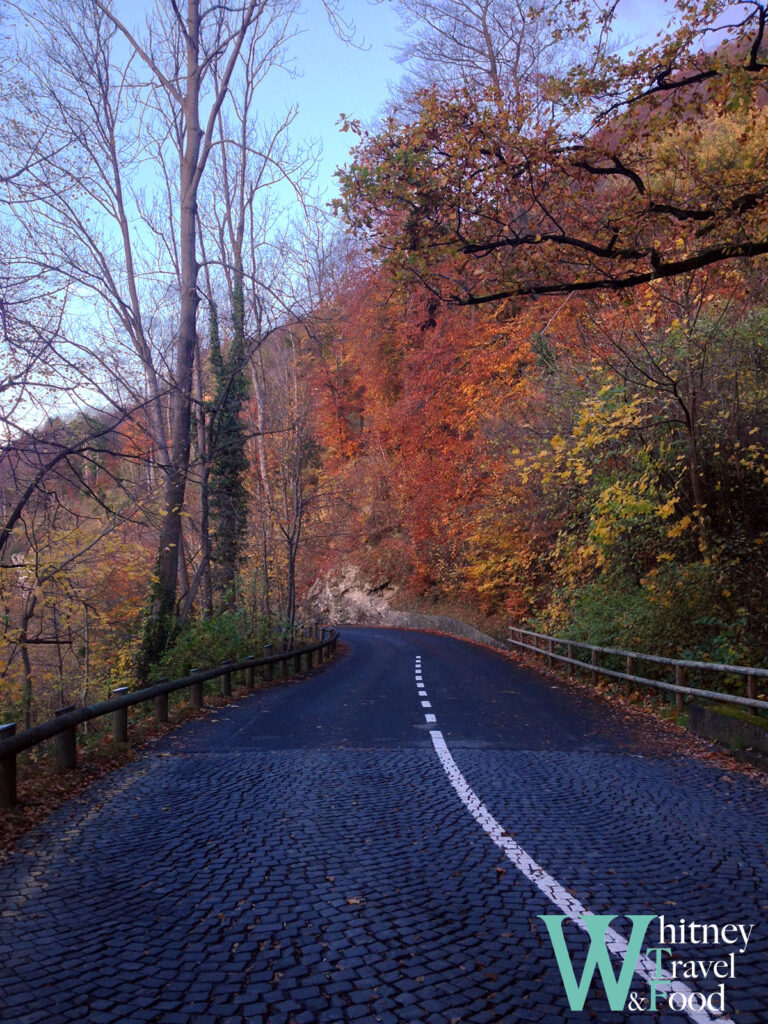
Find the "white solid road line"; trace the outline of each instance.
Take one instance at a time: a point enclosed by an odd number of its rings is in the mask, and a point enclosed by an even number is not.
[[[454,760],[440,731],[429,730],[436,752],[450,782],[463,804],[490,838],[506,855],[516,868],[536,886],[544,895],[580,928],[586,931],[582,918],[590,913],[582,904],[529,856],[526,851],[509,836],[473,791]],[[608,928],[605,934],[607,948],[624,962],[627,952],[627,940],[612,928]],[[725,1016],[713,1016],[704,1011],[687,1010],[673,1011],[686,1015],[697,1024],[733,1024],[732,1019]],[[656,963],[647,956],[641,955],[635,967],[635,974],[647,982],[658,977]],[[695,992],[682,982],[673,979],[670,973],[662,971],[664,978],[670,981],[670,991],[679,993],[687,999]],[[427,721],[435,716],[426,715]]]

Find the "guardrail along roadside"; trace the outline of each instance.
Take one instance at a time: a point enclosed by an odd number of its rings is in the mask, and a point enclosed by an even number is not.
[[[687,712],[690,728],[701,735],[738,747],[753,747],[768,758],[768,700],[758,694],[760,683],[768,690],[768,669],[755,667],[674,658],[598,645],[509,626],[508,645],[532,652],[546,659],[548,667],[560,662],[590,676],[594,684],[600,676],[624,682],[629,692],[636,687],[647,687],[667,693],[674,701],[676,713]],[[691,674],[704,681],[710,674],[723,678],[728,690],[689,685]],[[640,674],[636,667],[644,663],[656,667],[657,674],[674,678],[655,678]],[[730,710],[717,711],[711,704],[730,706]],[[589,661],[581,653],[588,652]]]
[[[677,710],[683,710],[684,694],[696,697],[768,711],[768,701],[757,696],[757,679],[768,679],[768,669],[663,657],[644,653],[594,645],[568,638],[562,638],[510,626],[508,643],[544,656],[551,667],[555,660],[590,671],[594,683],[599,675],[675,693]],[[686,682],[690,669],[745,677],[746,696],[688,686]],[[634,672],[635,662],[645,662],[674,668],[675,683],[641,676]],[[626,671],[620,671],[598,663],[599,654],[626,659]],[[574,650],[588,650],[591,654],[589,663],[574,657]],[[566,655],[555,652],[556,646],[563,646],[568,650]],[[534,639],[535,643],[526,643],[523,636]]]
[[[111,699],[87,706],[72,705],[59,709],[53,719],[17,733],[15,722],[0,726],[0,807],[14,807],[17,802],[17,755],[51,739],[55,740],[56,763],[61,770],[69,770],[77,766],[77,729],[79,725],[108,715],[112,715],[112,735],[114,742],[125,744],[129,738],[128,708],[153,701],[155,721],[168,722],[169,694],[188,688],[192,708],[203,708],[205,701],[203,683],[219,678],[221,696],[232,695],[233,678],[242,676],[247,689],[255,689],[255,672],[259,669],[266,682],[273,681],[276,667],[284,678],[288,678],[290,662],[294,671],[308,671],[335,655],[339,631],[325,627],[309,626],[307,630],[310,642],[289,650],[272,653],[272,644],[265,645],[263,656],[251,656],[239,661],[229,661],[208,669],[195,669],[187,676],[173,680],[162,679],[149,686],[131,692],[126,686],[115,689]]]

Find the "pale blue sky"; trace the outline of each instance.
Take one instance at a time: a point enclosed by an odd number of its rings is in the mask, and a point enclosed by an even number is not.
[[[389,85],[400,78],[403,70],[394,58],[399,32],[399,21],[391,0],[343,0],[343,14],[356,26],[355,45],[346,44],[334,34],[321,0],[305,0],[295,23],[299,33],[289,44],[295,78],[277,70],[268,76],[259,93],[259,110],[266,120],[282,116],[289,105],[298,103],[299,115],[290,134],[295,142],[322,141],[323,155],[319,168],[319,184],[326,189],[335,190],[334,169],[345,162],[356,137],[341,132],[337,123],[342,112],[367,124],[373,122],[389,98]],[[667,15],[672,5],[661,0],[620,0],[615,28],[628,38],[649,42],[657,31],[665,25]],[[117,11],[133,23],[142,22],[144,13],[153,6],[153,0],[118,0]],[[550,0],[555,8],[559,0]]]
[[[355,46],[344,44],[332,31],[320,0],[306,0],[300,21],[303,31],[291,44],[296,70],[302,77],[286,84],[301,109],[293,133],[295,138],[314,138],[322,140],[324,154],[319,175],[324,186],[333,187],[333,171],[346,160],[350,146],[355,140],[347,133],[342,133],[336,123],[341,112],[365,122],[372,121],[381,110],[388,97],[388,82],[398,79],[401,69],[394,59],[393,46],[397,40],[399,22],[390,3],[369,4],[366,0],[347,0],[343,8],[357,29]]]
[[[329,25],[320,0],[305,0],[301,24],[304,30],[291,46],[295,59],[295,67],[303,77],[293,81],[281,78],[286,90],[284,98],[275,94],[278,78],[270,80],[266,87],[270,94],[267,101],[280,110],[290,99],[300,105],[300,114],[292,133],[296,140],[313,138],[322,140],[324,154],[320,167],[320,180],[324,187],[334,189],[333,170],[347,159],[348,151],[355,138],[340,131],[336,123],[342,112],[365,123],[373,121],[388,99],[388,83],[396,81],[403,71],[394,58],[394,47],[398,40],[399,21],[389,0],[372,4],[365,0],[345,0],[345,14],[355,23],[360,48],[346,45],[335,36]],[[649,43],[657,31],[664,27],[671,5],[661,0],[620,0],[616,29],[629,38]]]

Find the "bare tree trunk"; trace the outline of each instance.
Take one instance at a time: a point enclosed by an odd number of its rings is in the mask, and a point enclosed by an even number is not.
[[[186,541],[183,526],[182,524],[179,541],[179,551],[178,574],[177,582],[179,601],[183,604],[190,590],[190,580],[188,566]]]
[[[213,616],[213,597],[210,562],[211,556],[211,545],[209,531],[209,443],[202,378],[201,352],[198,338],[196,352],[194,382],[195,396],[198,412],[196,419],[198,454],[200,469],[199,489],[200,515],[199,535],[200,545],[200,562],[182,604],[178,623],[182,625],[187,621],[198,591],[202,587],[202,600],[204,617],[209,618]]]
[[[24,674],[22,685],[22,698],[25,728],[30,728],[32,724],[33,680],[31,661],[29,657],[28,642],[28,629],[37,601],[36,594],[30,594],[26,599],[19,633],[18,644],[20,649]]]
[[[200,454],[200,551],[202,584],[202,603],[205,617],[211,617],[213,613],[213,597],[210,562],[211,554],[211,544],[209,532],[209,443],[204,402],[202,375],[201,352],[198,344],[195,383],[198,408],[197,427],[198,450]]]
[[[200,93],[205,61],[201,61],[200,44],[201,18],[199,0],[188,0],[184,33],[186,76],[184,92],[162,76],[153,60],[136,44],[133,38],[99,0],[95,0],[123,32],[161,80],[166,91],[180,106],[184,129],[184,148],[180,158],[179,254],[181,295],[179,324],[176,339],[176,376],[170,396],[171,433],[169,466],[165,478],[165,509],[160,535],[155,581],[152,588],[138,665],[140,677],[146,678],[150,667],[165,650],[172,629],[176,607],[176,587],[183,508],[189,467],[193,364],[196,342],[196,321],[199,298],[197,284],[199,266],[197,259],[197,200],[200,181],[211,150],[214,128],[247,32],[264,7],[251,0],[242,10],[238,29],[233,34],[225,70],[217,84],[205,132],[200,125]]]
[[[286,623],[291,635],[293,634],[295,624],[296,608],[296,560],[298,544],[290,537],[287,542],[287,552],[288,556],[287,560],[286,581],[286,604],[285,615]]]
[[[268,468],[266,446],[266,386],[262,355],[260,349],[251,362],[251,375],[256,401],[256,434],[254,441],[256,449],[259,471],[260,482],[269,508],[272,509],[272,496]]]
[[[266,411],[266,385],[262,353],[260,348],[254,355],[250,362],[251,376],[256,407],[256,427],[254,441],[259,484],[263,497],[261,505],[262,525],[262,565],[264,604],[264,614],[268,621],[272,620],[272,606],[270,560],[270,536],[274,519],[273,498],[268,466],[266,443],[267,424]]]
[[[269,568],[268,524],[265,522],[262,529],[262,559],[264,590],[264,613],[268,622],[272,622],[271,589],[271,578]]]
[[[165,513],[160,535],[156,580],[149,611],[141,668],[145,676],[150,664],[162,653],[170,633],[175,607],[182,510],[185,496],[190,450],[192,372],[196,339],[196,319],[198,302],[197,277],[196,225],[198,166],[202,133],[199,118],[200,80],[199,57],[199,35],[200,25],[198,0],[188,0],[186,35],[187,90],[183,97],[182,108],[185,130],[185,147],[180,164],[180,193],[179,244],[181,271],[181,304],[179,325],[176,340],[176,377],[171,395],[169,412],[171,423],[170,457],[165,486]]]
[[[689,475],[700,548],[703,553],[709,549],[709,536],[706,493],[699,463],[697,436],[697,399],[694,391],[689,401],[685,401],[675,385],[674,390],[675,398],[683,413],[688,439],[688,463]]]
[[[52,608],[53,634],[55,641],[57,663],[58,685],[59,690],[58,697],[59,707],[64,706],[66,699],[64,688],[63,658],[59,633],[59,627],[57,605],[54,601]]]
[[[90,678],[90,628],[88,612],[88,606],[84,604],[84,651],[83,674],[83,683],[81,697],[81,702],[84,706],[88,701],[88,697]]]
[[[689,473],[699,538],[699,545],[702,553],[709,549],[709,530],[707,510],[707,500],[698,455],[698,444],[692,425],[689,431]]]

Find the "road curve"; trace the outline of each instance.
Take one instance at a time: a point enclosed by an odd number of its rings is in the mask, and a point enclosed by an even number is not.
[[[638,725],[477,645],[421,632],[351,628],[342,632],[343,656],[308,680],[262,691],[176,730],[142,756],[57,812],[0,870],[0,1021],[4,1024],[340,1024],[351,1022],[442,1024],[584,1021],[654,1024],[715,1018],[696,1014],[696,998],[711,998],[720,985],[711,974],[681,983],[678,999],[690,998],[688,1010],[647,1009],[650,988],[636,973],[630,990],[647,1008],[610,1010],[600,981],[590,987],[583,1012],[571,1011],[550,937],[539,915],[610,914],[617,934],[629,935],[628,914],[664,917],[679,964],[727,962],[734,969],[725,982],[726,1017],[737,1024],[759,1024],[768,1018],[768,803],[764,786],[656,743],[650,726]],[[563,925],[578,977],[587,949],[585,932],[568,919]],[[752,926],[744,952],[723,925]],[[707,943],[681,929],[708,924]],[[646,945],[658,945],[653,920]]]

